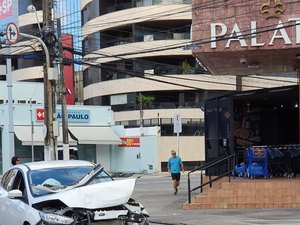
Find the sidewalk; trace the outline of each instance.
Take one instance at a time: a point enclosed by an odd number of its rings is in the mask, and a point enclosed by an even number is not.
[[[187,175],[182,175],[181,184],[177,195],[173,195],[173,191],[171,182],[171,178],[168,172],[156,175],[145,175],[141,174],[141,178],[137,179],[136,186],[133,196],[135,199],[143,204],[150,215],[149,219],[152,225],[158,224],[173,225],[280,225],[296,225],[300,224],[300,216],[299,209],[216,209],[194,210],[183,210],[181,205],[187,201]]]

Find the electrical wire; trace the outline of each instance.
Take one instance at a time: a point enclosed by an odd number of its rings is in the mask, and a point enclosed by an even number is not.
[[[147,50],[146,52],[155,51],[159,50],[160,49],[149,49],[151,50]],[[134,52],[130,54],[132,54],[145,53],[145,51],[143,52]],[[119,55],[115,55],[118,57],[124,56],[125,55],[129,55],[127,54],[122,54],[124,55],[121,54]],[[111,56],[108,55],[104,56],[107,57],[113,57],[110,55]],[[221,38],[225,40],[227,38]],[[217,40],[219,41],[222,39]],[[267,32],[265,31],[264,31],[262,32]],[[178,47],[177,45],[176,48]],[[189,43],[188,41],[187,43]],[[171,47],[173,47],[172,45]],[[168,47],[167,49],[169,49]],[[253,33],[252,34],[253,36]]]

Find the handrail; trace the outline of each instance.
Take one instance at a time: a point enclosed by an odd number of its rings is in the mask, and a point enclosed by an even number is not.
[[[202,193],[203,189],[203,187],[209,184],[211,188],[212,186],[212,182],[217,180],[227,175],[228,175],[229,181],[230,183],[230,178],[232,174],[232,168],[236,161],[236,154],[231,154],[233,155],[226,156],[222,158],[219,158],[217,159],[207,163],[194,169],[189,172],[188,173],[188,202],[191,203],[191,192],[200,189],[200,193]],[[215,178],[211,179],[211,177],[209,174],[209,181],[203,183],[203,170],[206,170],[214,166],[221,165],[227,162],[227,171],[220,175]],[[192,189],[191,190],[191,185],[190,174],[199,170],[201,171],[200,184],[201,185],[197,186]]]

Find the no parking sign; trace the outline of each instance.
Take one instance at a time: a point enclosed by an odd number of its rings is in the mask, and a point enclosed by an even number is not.
[[[6,31],[6,37],[9,43],[11,44],[15,44],[17,41],[19,35],[19,31],[17,25],[15,23],[11,22],[7,24]]]

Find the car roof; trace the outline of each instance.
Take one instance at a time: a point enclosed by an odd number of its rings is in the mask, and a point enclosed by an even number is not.
[[[77,160],[53,160],[49,161],[41,161],[35,162],[23,163],[24,167],[25,166],[31,170],[36,170],[49,168],[66,167],[74,167],[90,166],[94,166],[95,164],[89,161]],[[22,165],[21,163],[20,165]]]

